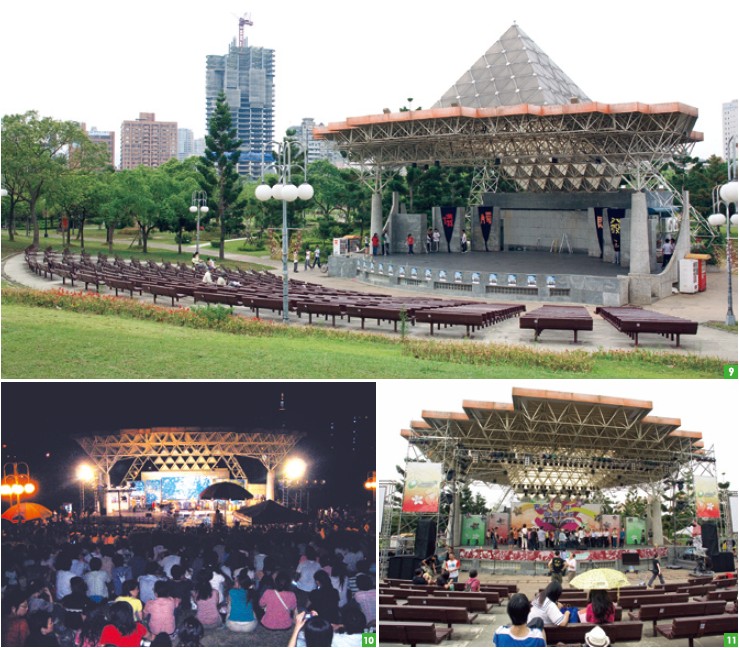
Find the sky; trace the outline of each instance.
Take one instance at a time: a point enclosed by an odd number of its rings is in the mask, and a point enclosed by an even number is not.
[[[369,471],[375,470],[375,385],[371,382],[342,383],[338,382],[138,382],[3,382],[1,389],[3,405],[1,413],[3,462],[22,461],[28,463],[32,476],[40,480],[39,501],[57,503],[61,491],[68,501],[76,501],[77,485],[74,479],[76,467],[87,460],[84,452],[71,436],[114,433],[123,428],[182,426],[193,427],[223,427],[243,432],[256,428],[293,430],[307,434],[289,455],[298,455],[308,463],[305,479],[327,481],[327,491],[341,498],[355,488],[359,501],[364,498],[363,486]],[[264,483],[264,469],[255,461],[245,467],[252,482]],[[338,444],[334,453],[330,449],[332,424]],[[351,436],[357,440],[356,448],[352,453]],[[284,402],[284,411],[280,411],[280,402]]]
[[[400,435],[401,429],[409,429],[412,420],[421,420],[421,411],[463,412],[462,406],[463,400],[473,400],[512,403],[512,388],[516,387],[609,396],[651,401],[654,407],[649,415],[681,419],[681,430],[702,432],[706,448],[714,445],[718,480],[729,480],[734,491],[739,485],[739,470],[736,461],[739,439],[736,434],[736,383],[729,380],[533,380],[379,381],[377,388],[378,416],[378,479],[392,481],[399,477],[394,467],[405,463],[408,445]],[[494,506],[502,493],[499,489],[475,488],[485,496],[489,506]],[[403,398],[397,398],[397,393],[403,393]]]
[[[650,103],[678,101],[699,108],[697,130],[705,133],[705,142],[696,146],[695,155],[721,154],[721,104],[739,97],[739,75],[735,75],[737,3],[715,0],[687,4],[664,0],[623,0],[615,5],[588,0],[507,2],[419,0],[376,0],[364,4],[326,0],[280,3],[267,0],[221,0],[211,3],[177,2],[170,0],[91,3],[87,1],[17,0],[0,4],[3,33],[0,41],[3,87],[0,111],[3,115],[35,109],[45,116],[85,122],[89,128],[118,131],[123,120],[137,118],[140,112],[153,112],[161,121],[175,121],[201,138],[205,129],[205,55],[223,55],[238,32],[238,17],[248,12],[255,25],[246,28],[248,44],[276,50],[276,139],[306,116],[324,123],[401,108],[411,96],[413,107],[430,107],[515,21],[592,100],[609,103],[640,101]]]

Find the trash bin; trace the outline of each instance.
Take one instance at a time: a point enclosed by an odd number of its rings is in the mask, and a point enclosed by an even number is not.
[[[707,254],[690,253],[685,255],[685,259],[694,260],[698,261],[698,292],[702,292],[706,290],[707,285],[706,272],[707,261],[710,260],[711,256]]]

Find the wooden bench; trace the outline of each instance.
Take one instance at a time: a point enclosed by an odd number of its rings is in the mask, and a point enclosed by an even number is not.
[[[627,594],[621,595],[618,602],[621,607],[628,610],[634,609],[646,605],[654,605],[676,603],[687,603],[690,597],[685,593],[677,593],[655,594],[650,593],[648,594]]]
[[[703,596],[696,599],[702,601],[713,601],[718,600],[726,602],[737,601],[737,589],[717,589],[707,593]]]
[[[569,644],[583,645],[585,634],[594,628],[597,624],[581,623],[575,623],[564,627],[548,624],[544,626],[547,645],[552,646],[562,643]],[[638,621],[623,621],[614,623],[602,624],[601,626],[609,638],[612,644],[619,642],[629,642],[642,641],[643,624]]]
[[[85,283],[85,290],[89,289],[88,288],[89,284],[94,284],[98,293],[100,290],[100,285],[106,283],[102,279],[95,274],[91,272],[78,271],[76,274],[76,279],[81,282]]]
[[[175,307],[175,301],[179,301],[179,299],[185,297],[186,295],[180,292],[174,287],[152,284],[144,284],[142,287],[143,291],[152,295],[155,304],[158,296],[170,297],[172,306]]]
[[[380,586],[379,593],[391,595],[401,600],[406,599],[410,596],[422,596],[426,594],[425,590],[406,588],[393,588]]]
[[[344,313],[344,308],[342,304],[322,301],[309,302],[303,301],[297,301],[296,312],[300,318],[303,313],[307,313],[309,317],[309,324],[312,324],[312,314],[323,315],[327,321],[330,315],[332,319],[332,326],[335,327],[336,323],[336,315],[343,319]]]
[[[653,627],[653,636],[657,634],[656,627],[659,620],[675,618],[715,615],[723,614],[725,610],[725,602],[720,601],[679,603],[659,605],[644,605],[634,612],[629,612],[629,617],[634,620],[645,621],[652,621]]]
[[[142,293],[142,288],[132,280],[119,277],[114,277],[109,275],[105,275],[105,282],[108,287],[114,289],[117,297],[118,295],[118,290],[129,291],[131,298],[133,297],[133,292],[136,291],[140,296]]]
[[[387,605],[396,605],[396,597],[390,594],[384,594],[380,593],[378,597],[380,606]]]
[[[718,578],[712,581],[717,589],[732,588],[737,588],[737,580],[736,576],[731,578]]]
[[[713,581],[713,576],[706,576],[689,574],[688,577],[689,584],[693,585],[698,584],[704,584],[709,583]]]
[[[543,306],[520,317],[520,329],[534,329],[536,342],[543,330],[571,330],[574,335],[574,343],[577,343],[578,330],[593,331],[593,320],[585,307],[575,306]]]
[[[711,583],[706,584],[682,586],[676,591],[679,593],[685,593],[691,596],[702,596],[708,594],[716,589],[715,585]]]
[[[441,330],[441,325],[448,326],[461,325],[466,327],[466,337],[470,338],[471,332],[517,315],[525,310],[524,306],[517,307],[512,305],[502,304],[492,304],[484,309],[473,309],[462,306],[443,307],[415,310],[415,318],[416,322],[430,323],[430,335],[434,335],[434,324],[438,325],[437,330]]]
[[[223,291],[211,290],[195,290],[193,294],[194,303],[201,302],[208,304],[222,304],[230,306],[237,306],[241,304],[241,300],[237,293],[228,293]]]
[[[499,605],[500,603],[500,597],[499,593],[495,591],[475,592],[464,591],[442,590],[433,592],[433,596],[442,598],[446,597],[479,598],[485,600],[488,604]]]
[[[397,324],[405,317],[408,324],[414,324],[414,310],[396,306],[364,305],[353,305],[347,304],[345,307],[345,312],[350,322],[351,317],[358,317],[361,321],[361,328],[365,329],[365,319],[376,319],[378,327],[382,321],[394,322],[394,331],[397,331]]]
[[[453,623],[472,624],[478,615],[468,612],[465,608],[441,605],[435,606],[395,605],[397,606],[380,606],[380,621],[386,620],[401,621],[429,621],[447,624],[450,629]]]
[[[484,598],[478,598],[455,596],[444,597],[430,596],[409,596],[407,600],[408,605],[452,606],[457,607],[462,607],[471,612],[480,612],[487,613],[492,609],[493,605],[489,604]]]
[[[415,647],[418,643],[429,644],[439,644],[443,640],[452,636],[452,630],[448,628],[441,628],[437,629],[434,623],[426,622],[411,622],[381,621],[378,626],[379,635],[378,639],[382,642],[408,644]]]
[[[676,341],[676,347],[680,347],[680,335],[697,333],[698,323],[696,322],[635,307],[596,307],[596,313],[620,331],[632,338],[637,348],[640,333],[655,333]]]
[[[694,646],[694,639],[706,636],[722,635],[726,633],[736,633],[738,628],[737,616],[732,614],[674,619],[671,625],[656,625],[656,632],[670,640],[687,638],[690,646]]]

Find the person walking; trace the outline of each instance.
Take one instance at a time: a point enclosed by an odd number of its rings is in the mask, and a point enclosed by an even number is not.
[[[320,270],[321,267],[320,252],[320,250],[319,246],[317,246],[314,252],[314,258],[312,267],[314,268],[317,264]]]
[[[311,251],[310,249],[306,249],[305,255],[304,270],[307,271],[310,267],[311,269]]]
[[[655,557],[652,561],[652,567],[650,571],[652,572],[652,576],[647,584],[647,587],[651,587],[655,579],[659,577],[660,584],[664,586],[665,581],[661,571],[661,566],[659,560]]]
[[[294,251],[293,259],[294,269],[294,273],[298,273],[299,271],[298,269],[299,259],[297,247]]]
[[[674,241],[670,238],[666,238],[664,242],[662,250],[663,252],[663,258],[662,267],[664,270],[669,263],[673,255],[674,251]]]

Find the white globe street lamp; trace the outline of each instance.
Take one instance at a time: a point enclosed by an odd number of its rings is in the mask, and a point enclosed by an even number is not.
[[[200,214],[208,214],[209,208],[207,205],[207,193],[204,191],[196,191],[192,193],[192,203],[189,209],[190,213],[197,213],[196,226],[196,254],[199,255],[200,239]]]
[[[737,326],[737,321],[733,311],[732,298],[732,279],[731,256],[731,226],[737,224],[737,214],[735,213],[729,218],[730,208],[732,204],[737,205],[738,201],[737,180],[732,180],[714,190],[714,208],[718,210],[707,217],[707,221],[713,227],[717,228],[726,225],[726,261],[728,277],[727,302],[727,312],[725,322],[727,326]],[[718,211],[722,201],[726,206],[726,216]]]
[[[288,259],[288,241],[289,231],[287,225],[287,202],[293,203],[297,198],[306,201],[311,199],[314,194],[313,187],[305,181],[297,188],[291,181],[291,172],[294,167],[302,168],[297,164],[293,163],[291,159],[293,146],[305,152],[305,147],[294,141],[285,139],[281,142],[271,142],[277,149],[278,155],[274,164],[280,176],[279,182],[271,187],[265,183],[263,177],[261,184],[255,188],[255,197],[263,203],[271,199],[281,200],[283,208],[282,231],[283,298],[282,318],[284,323],[289,323],[289,305],[288,290],[289,282],[287,265]],[[307,168],[302,166],[303,174],[307,177]]]

